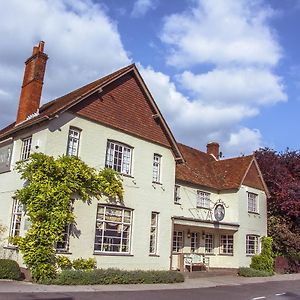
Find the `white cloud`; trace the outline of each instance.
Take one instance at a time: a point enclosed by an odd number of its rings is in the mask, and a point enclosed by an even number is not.
[[[156,8],[157,6],[157,1],[155,0],[136,0],[136,2],[134,4],[133,9],[131,13],[131,16],[136,17],[141,17],[145,15],[149,10],[152,10]]]
[[[245,119],[259,114],[262,107],[287,100],[283,79],[274,73],[274,69],[283,54],[275,33],[271,27],[269,22],[277,13],[260,0],[251,1],[247,0],[196,0],[191,2],[193,6],[180,13],[170,15],[165,18],[160,37],[161,41],[166,45],[166,63],[179,68],[185,68],[183,72],[175,77],[183,92],[188,92],[192,99],[185,99],[178,108],[177,114],[181,116],[181,120],[174,119],[175,132],[186,142],[195,146],[204,144],[208,141],[219,141],[229,155],[250,152],[261,144],[262,137],[258,130],[246,128],[241,125]]]
[[[268,7],[261,7],[261,1],[231,0],[198,0],[196,7],[179,14],[175,14],[168,16],[165,20],[163,29],[161,35],[161,40],[171,47],[167,61],[172,65],[181,67],[185,67],[201,63],[210,63],[218,65],[226,65],[230,63],[244,64],[275,65],[278,61],[281,55],[281,50],[272,31],[268,25],[268,20],[275,13]]]
[[[270,70],[252,67],[247,68],[235,68],[215,69],[206,73],[196,75],[189,71],[185,71],[181,75],[177,77],[181,85],[192,92],[204,102],[212,103],[223,106],[240,104],[238,105],[258,106],[262,105],[275,104],[280,101],[286,101],[287,97],[284,91],[284,86],[281,78],[271,73]]]
[[[0,66],[1,70],[0,77],[0,90],[5,91],[9,96],[0,95],[0,103],[1,107],[10,100],[9,115],[1,109],[0,114],[0,127],[14,120],[20,92],[20,87],[23,79],[24,61],[31,55],[32,47],[37,44],[39,40],[45,40],[45,51],[49,56],[44,84],[43,97],[48,101],[82,85],[98,78],[131,62],[123,46],[115,24],[107,17],[99,5],[94,4],[90,1],[76,0],[53,1],[45,0],[36,1],[32,0],[22,1],[12,0],[3,2],[0,11],[0,17],[2,25],[0,29]]]
[[[251,117],[255,116],[259,111],[246,105],[234,104],[227,106],[219,106],[214,103],[204,103],[199,99],[190,100],[177,90],[175,85],[167,75],[160,72],[157,72],[150,67],[143,68],[140,64],[139,68],[144,79],[163,114],[167,120],[176,137],[179,141],[195,147],[204,150],[205,146],[208,141],[217,141],[224,145],[232,143],[232,135],[238,124],[245,118]],[[226,148],[226,155],[239,154],[240,148],[233,144],[234,148],[232,152],[229,147]],[[243,144],[243,151],[248,152],[253,150],[252,144],[248,144],[248,150]]]
[[[245,127],[241,127],[237,132],[232,132],[230,135],[229,139],[224,145],[224,150],[228,153],[235,153],[238,151],[242,154],[246,154],[250,151],[254,151],[260,148],[261,147],[263,147],[262,136],[259,130],[257,129],[250,129]]]

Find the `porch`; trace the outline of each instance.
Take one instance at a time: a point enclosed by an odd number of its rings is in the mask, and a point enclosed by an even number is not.
[[[234,235],[238,230],[239,224],[224,223],[211,221],[204,221],[179,217],[173,217],[173,224],[172,250],[171,259],[171,268],[174,270],[178,270],[184,272],[202,271],[211,269],[212,268],[234,268],[234,262],[236,260],[234,248],[237,246],[234,243]]]

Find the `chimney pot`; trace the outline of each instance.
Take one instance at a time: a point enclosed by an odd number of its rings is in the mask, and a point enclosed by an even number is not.
[[[217,161],[219,158],[219,152],[220,154],[219,147],[220,149],[219,143],[215,142],[211,142],[207,144],[207,154],[213,155]]]

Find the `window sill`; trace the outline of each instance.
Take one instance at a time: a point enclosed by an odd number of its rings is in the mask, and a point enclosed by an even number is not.
[[[0,174],[3,174],[11,172],[11,170],[6,170],[8,171],[4,171],[0,172]]]
[[[256,254],[246,254],[246,257],[252,257],[256,255],[258,255],[258,253]]]
[[[214,253],[205,253],[204,256],[216,256],[216,254]]]
[[[18,246],[10,245],[6,245],[8,246],[3,246],[3,249],[11,250],[15,250],[18,251],[19,250]]]
[[[153,181],[152,180],[152,184],[158,185],[162,185],[162,183],[161,182]]]
[[[149,257],[160,257],[160,255],[156,254],[149,254]]]
[[[106,256],[120,256],[133,257],[134,255],[128,253],[114,252],[100,252],[94,251],[93,255]]]
[[[181,205],[181,203],[179,202],[174,202],[175,205]]]
[[[209,210],[211,209],[209,207],[197,206],[196,207],[196,208]]]
[[[220,253],[219,256],[229,256],[233,257],[235,255],[232,254],[227,253],[229,254],[226,253]]]
[[[259,217],[260,213],[258,212],[254,212],[248,211],[248,214],[253,215],[258,215]]]
[[[129,174],[119,173],[121,176],[128,178],[132,178],[132,179],[135,177]]]
[[[57,250],[55,251],[57,255],[58,254],[71,255],[72,255],[72,253],[66,250],[67,251],[61,250]]]

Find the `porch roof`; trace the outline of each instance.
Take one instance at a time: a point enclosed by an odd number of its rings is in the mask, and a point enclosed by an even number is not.
[[[191,218],[180,216],[173,216],[172,218],[175,225],[192,226],[208,228],[216,229],[220,229],[237,231],[240,225],[237,223],[233,223],[221,222],[206,220],[201,220],[197,218]]]

